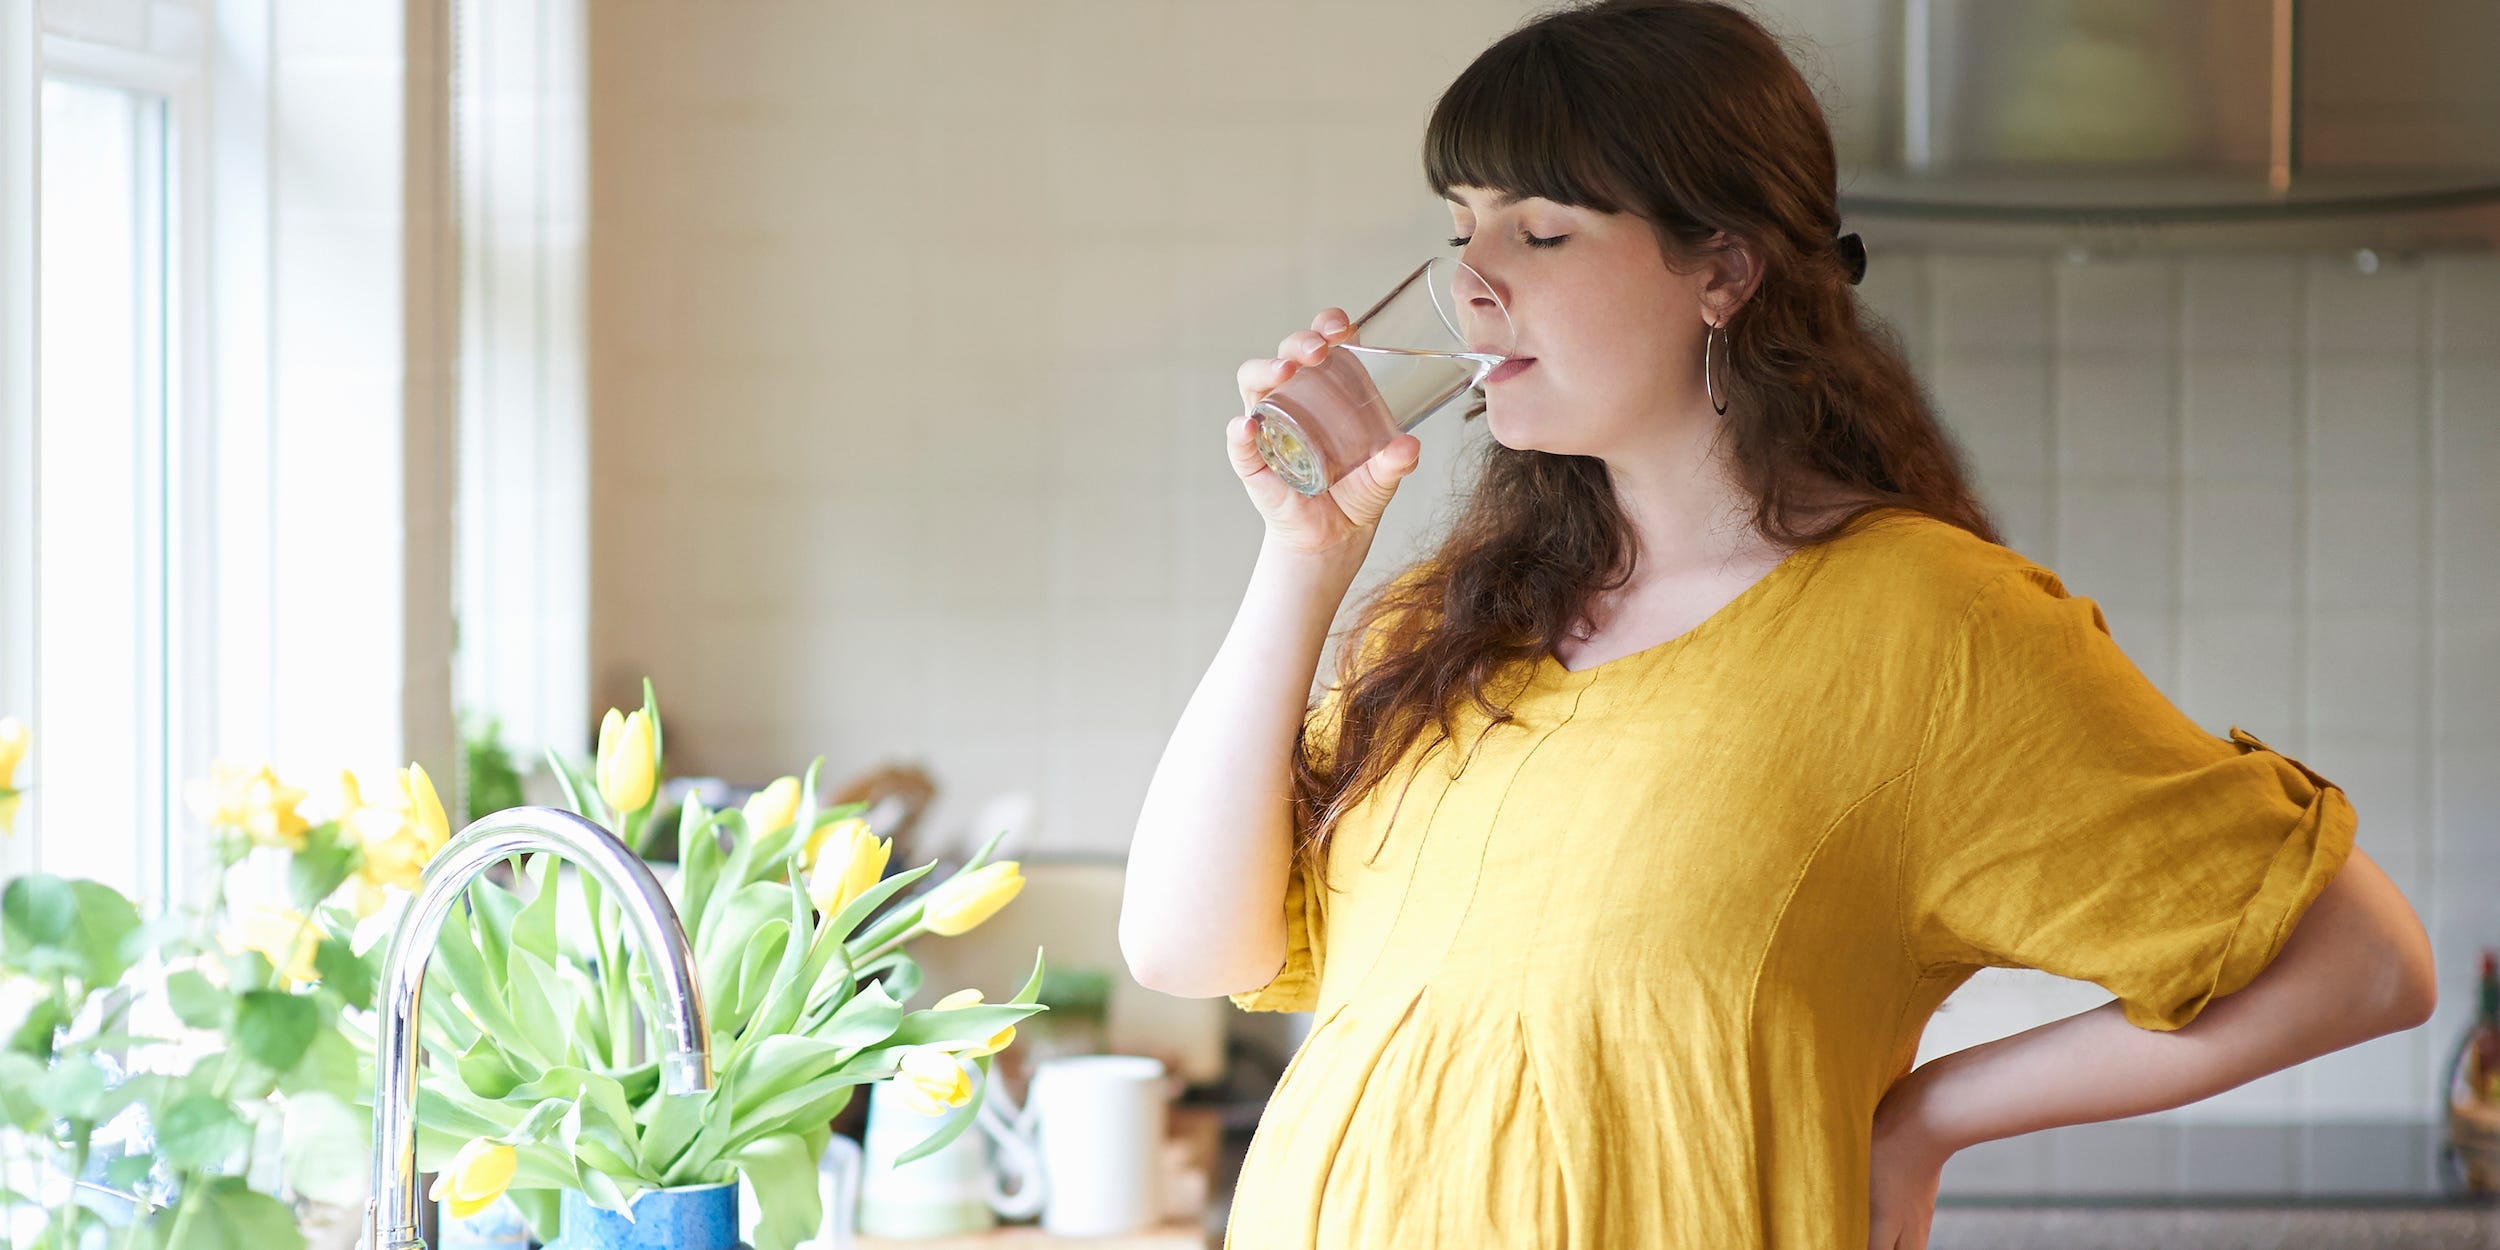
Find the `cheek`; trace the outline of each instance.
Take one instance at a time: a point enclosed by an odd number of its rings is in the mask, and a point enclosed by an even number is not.
[[[1620,299],[1590,301],[1572,310],[1559,328],[1554,343],[1559,366],[1572,388],[1593,397],[1652,392],[1674,370],[1665,347],[1671,334],[1659,309],[1651,302]]]

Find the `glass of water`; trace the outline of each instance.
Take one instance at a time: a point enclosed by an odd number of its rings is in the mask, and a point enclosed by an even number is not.
[[[1457,396],[1478,385],[1512,351],[1514,330],[1500,299],[1478,273],[1454,257],[1435,257],[1417,268],[1369,310],[1353,320],[1351,332],[1316,364],[1302,367],[1255,406],[1256,446],[1265,463],[1298,492],[1315,496]]]

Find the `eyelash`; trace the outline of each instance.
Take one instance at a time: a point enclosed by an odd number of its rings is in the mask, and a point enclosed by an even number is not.
[[[1556,236],[1544,238],[1523,231],[1521,237],[1529,246],[1539,248],[1549,248],[1559,246],[1569,235]],[[1472,236],[1454,237],[1446,240],[1451,247],[1463,247],[1472,241]]]

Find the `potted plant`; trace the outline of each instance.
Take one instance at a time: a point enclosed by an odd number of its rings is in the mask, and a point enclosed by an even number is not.
[[[712,1035],[713,1089],[696,1097],[666,1097],[634,1017],[650,983],[614,909],[586,877],[572,882],[543,855],[514,866],[509,886],[481,878],[444,926],[432,963],[439,981],[424,996],[422,1043],[431,1061],[418,1080],[419,1168],[438,1172],[434,1194],[459,1216],[509,1195],[538,1235],[567,1250],[628,1245],[725,1250],[736,1241],[738,1182],[753,1191],[756,1250],[784,1250],[816,1234],[822,1216],[815,1175],[834,1118],[862,1084],[895,1080],[914,1103],[945,1117],[906,1159],[943,1147],[974,1119],[994,1054],[1013,1040],[1016,1023],[1039,1011],[1040,957],[1022,990],[1004,1003],[983,1004],[977,991],[951,994],[927,1011],[903,1009],[922,981],[906,945],[920,933],[962,934],[995,913],[1022,888],[1016,862],[989,860],[996,838],[961,869],[905,899],[938,865],[884,875],[891,847],[860,820],[860,803],[819,810],[818,761],[801,776],[781,778],[742,807],[713,811],[691,796],[679,812],[672,898],[694,950]],[[664,752],[659,713],[647,681],[640,710],[606,713],[590,778],[550,751],[569,806],[639,851],[647,845]]]
[[[291,1197],[345,1203],[359,1197],[369,1130],[356,1102],[370,1086],[339,1022],[371,1004],[376,960],[355,953],[351,937],[359,913],[413,874],[449,838],[440,805],[422,768],[403,769],[392,792],[366,801],[350,777],[336,817],[315,823],[298,810],[305,795],[269,771],[221,764],[192,788],[192,805],[211,829],[216,865],[208,898],[145,920],[134,901],[97,882],[31,873],[0,885],[0,1174],[0,1240],[14,1246],[296,1250],[303,1245]],[[280,896],[230,907],[222,889],[230,870],[253,857],[285,883]],[[23,727],[0,722],[0,785],[28,744]]]

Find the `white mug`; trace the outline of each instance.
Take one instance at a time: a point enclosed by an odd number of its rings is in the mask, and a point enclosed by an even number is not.
[[[978,1122],[1000,1143],[1000,1170],[1018,1178],[1017,1205],[1039,1204],[1043,1231],[1057,1236],[1110,1237],[1135,1233],[1154,1226],[1163,1211],[1160,1190],[1168,1098],[1164,1064],[1147,1056],[1081,1055],[1049,1058],[1036,1065],[1021,1111],[993,1085],[982,1104]]]

